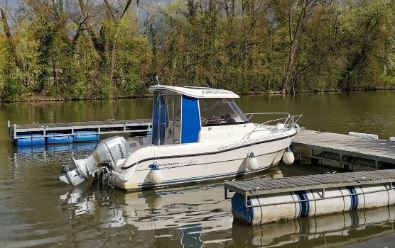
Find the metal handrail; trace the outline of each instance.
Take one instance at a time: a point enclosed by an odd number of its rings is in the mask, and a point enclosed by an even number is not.
[[[253,115],[276,115],[285,114],[288,116],[284,117],[266,121],[256,126],[246,137],[248,140],[251,135],[251,134],[261,130],[257,130],[257,129],[266,125],[270,123],[277,122],[281,120],[285,120],[284,121],[282,124],[286,126],[295,126],[297,125],[297,121],[302,117],[302,114],[296,115],[292,115],[292,117],[289,113],[285,112],[261,112],[257,113],[247,113],[244,115],[250,115],[249,121]]]
[[[254,115],[285,115],[289,116],[291,115],[287,112],[253,112],[251,113],[245,113],[246,116],[250,116],[248,118],[249,121]]]

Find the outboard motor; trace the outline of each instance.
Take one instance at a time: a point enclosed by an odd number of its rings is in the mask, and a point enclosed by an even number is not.
[[[84,159],[77,160],[73,158],[74,166],[68,167],[64,166],[62,171],[65,175],[60,176],[59,179],[64,182],[75,186],[85,181],[90,177],[94,177],[95,173],[99,172],[103,170],[111,171],[122,164],[125,160],[128,155],[128,151],[127,144],[125,138],[120,136],[116,136],[104,140],[98,144],[95,150],[88,158]]]

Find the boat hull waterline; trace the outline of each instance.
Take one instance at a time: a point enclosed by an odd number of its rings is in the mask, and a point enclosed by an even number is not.
[[[236,148],[218,152],[195,155],[182,156],[182,155],[171,156],[157,160],[151,159],[122,171],[127,176],[121,178],[118,173],[112,174],[109,179],[110,184],[122,189],[129,191],[138,191],[142,189],[161,188],[178,186],[182,186],[186,184],[208,181],[221,180],[263,171],[280,162],[285,151],[291,144],[292,138],[295,135],[292,135],[265,142],[258,142]],[[246,162],[247,155],[253,151],[258,163],[259,167],[253,170],[249,169]],[[154,170],[160,173],[161,182],[157,184],[152,183],[152,178],[151,173],[155,173]]]

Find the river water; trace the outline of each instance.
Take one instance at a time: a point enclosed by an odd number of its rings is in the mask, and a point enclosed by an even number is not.
[[[86,121],[93,120],[150,118],[152,104],[150,99],[129,99],[109,101],[91,101],[0,104],[0,247],[50,247],[54,246],[67,247],[267,247],[280,246],[285,247],[395,247],[395,211],[393,207],[355,213],[348,213],[252,227],[233,223],[229,200],[224,200],[222,183],[204,184],[198,186],[127,194],[118,190],[91,185],[86,185],[73,189],[57,180],[62,165],[71,163],[70,156],[82,157],[88,155],[93,149],[94,145],[16,149],[9,140],[7,132],[7,120],[17,123]],[[385,139],[395,135],[395,92],[375,92],[371,93],[335,94],[307,94],[295,96],[244,96],[237,101],[244,112],[285,111],[295,114],[303,113],[301,125],[311,129],[344,133],[354,131],[374,133]],[[328,169],[297,165],[280,165],[258,176],[276,177],[325,173]]]

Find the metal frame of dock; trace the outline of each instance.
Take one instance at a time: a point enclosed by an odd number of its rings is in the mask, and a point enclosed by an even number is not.
[[[292,145],[296,150],[299,157],[306,157],[310,160],[312,164],[319,162],[327,161],[339,164],[341,168],[353,170],[354,165],[364,165],[360,162],[370,162],[372,169],[379,169],[383,164],[390,168],[395,165],[395,142],[391,141],[377,139],[377,140],[342,134],[309,130],[304,130],[297,134],[293,140]],[[306,149],[310,152],[303,154],[297,151],[301,149]],[[365,163],[365,168],[368,163]]]
[[[59,123],[43,123],[21,124],[13,124],[8,120],[8,129],[11,140],[16,141],[17,139],[30,137],[31,134],[39,134],[46,138],[47,138],[49,133],[59,133],[59,136],[75,136],[77,131],[95,131],[98,135],[109,134],[134,133],[146,133],[152,131],[152,123],[150,119],[138,119],[134,120],[117,120],[95,121],[81,122]]]
[[[245,207],[252,207],[248,205],[248,198],[254,196],[272,195],[273,194],[312,190],[321,190],[321,199],[328,199],[325,195],[325,189],[353,186],[357,186],[381,184],[386,184],[387,190],[394,190],[395,174],[395,170],[391,169],[386,170],[367,171],[357,172],[351,172],[332,174],[321,174],[305,176],[289,177],[273,179],[266,178],[242,181],[232,181],[224,183],[225,195],[225,199],[228,199],[228,192],[235,192],[243,196]]]

